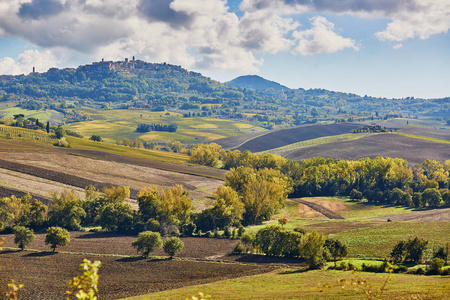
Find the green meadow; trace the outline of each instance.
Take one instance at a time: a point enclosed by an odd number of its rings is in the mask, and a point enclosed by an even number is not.
[[[189,299],[193,296],[199,296],[199,292],[211,296],[211,299],[343,299],[446,299],[449,291],[449,278],[438,276],[422,276],[399,274],[354,273],[348,271],[319,270],[306,272],[290,269],[283,270],[279,269],[268,273],[206,284],[193,286],[129,298],[129,300],[146,299]],[[357,285],[353,283],[365,281],[362,285]],[[371,293],[370,298],[366,295],[366,291]],[[384,286],[383,292],[377,290]]]

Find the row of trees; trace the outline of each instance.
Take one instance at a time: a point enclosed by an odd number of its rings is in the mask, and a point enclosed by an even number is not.
[[[148,255],[156,249],[163,247],[164,252],[172,258],[178,253],[182,251],[184,244],[178,237],[169,237],[165,239],[164,244],[160,234],[156,232],[148,231],[140,232],[137,240],[132,243],[132,246],[136,248],[138,252],[142,253],[144,257],[148,257]],[[66,246],[70,241],[70,234],[66,229],[59,227],[51,227],[47,229],[47,233],[45,239],[45,244],[49,244],[54,253],[56,248]],[[30,243],[34,241],[36,237],[33,230],[23,226],[16,226],[13,228],[14,236],[14,243],[23,251]]]
[[[348,251],[347,246],[340,241],[335,239],[327,238],[322,234],[315,231],[308,233],[302,229],[288,230],[276,225],[272,225],[261,229],[255,234],[244,233],[234,251],[236,253],[263,253],[270,256],[276,256],[302,258],[306,260],[310,268],[314,269],[322,267],[327,261],[333,259],[336,265],[336,259],[347,256]]]
[[[177,125],[175,124],[171,124],[167,125],[163,124],[158,124],[152,123],[154,124],[139,124],[136,130],[138,132],[144,132],[155,131],[159,131],[176,132],[177,130]]]
[[[254,154],[249,151],[224,151],[220,145],[212,143],[207,145],[199,144],[191,150],[191,162],[211,166],[219,166],[232,171],[243,167],[252,168],[258,170],[266,168],[278,170],[292,181],[291,197],[320,196],[333,196],[337,195],[350,196],[355,199],[365,198],[371,202],[418,207],[436,207],[450,204],[450,159],[445,162],[427,159],[421,164],[409,168],[407,160],[387,157],[365,158],[356,161],[336,159],[327,159],[319,157],[308,159],[304,159],[299,162],[288,160],[280,156],[272,154]]]

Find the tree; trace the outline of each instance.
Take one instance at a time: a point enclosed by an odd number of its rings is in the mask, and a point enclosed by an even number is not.
[[[107,201],[110,203],[124,202],[125,200],[126,199],[130,197],[130,190],[128,187],[124,186],[115,186],[108,188],[104,188],[102,191]]]
[[[409,239],[406,241],[400,241],[396,244],[391,252],[391,256],[395,262],[400,262],[404,260],[410,260],[417,263],[422,259],[424,251],[428,243],[426,240],[416,237],[413,239]]]
[[[326,260],[324,256],[324,246],[326,238],[323,234],[312,231],[314,232],[308,233],[301,238],[300,244],[300,248],[303,258],[305,258],[308,263],[310,268],[313,269],[322,267],[325,263]]]
[[[214,167],[217,166],[219,159],[224,152],[223,148],[219,145],[215,143],[211,143],[209,144],[197,144],[191,151],[190,158],[190,162],[193,163]]]
[[[30,209],[29,214],[30,224],[29,224],[31,228],[41,228],[47,220],[48,218],[48,209],[47,205],[36,199],[33,199],[32,203],[30,205]]]
[[[148,257],[150,253],[154,251],[154,249],[158,249],[162,247],[163,243],[160,234],[155,232],[149,231],[145,231],[138,234],[138,239],[132,243],[133,248],[137,248],[137,252],[142,252],[144,257]]]
[[[60,126],[58,126],[55,130],[55,135],[57,139],[58,139],[62,138],[65,134],[65,133],[64,129]]]
[[[438,189],[436,188],[427,188],[422,194],[422,201],[432,207],[438,207],[442,199],[441,195]]]
[[[212,209],[212,214],[215,221],[215,227],[223,228],[226,226],[237,224],[242,218],[244,211],[244,205],[241,200],[237,192],[230,187],[223,186],[219,186],[213,196],[216,200],[213,208]]]
[[[14,243],[18,245],[21,250],[24,250],[26,246],[30,244],[36,238],[32,229],[29,229],[23,226],[16,226],[13,228],[15,237],[14,239]]]
[[[69,191],[65,190],[59,194],[55,193],[53,196],[53,201],[52,206],[49,212],[49,221],[50,225],[62,227],[66,228],[70,230],[81,230],[81,223],[82,219],[86,217],[86,213],[83,207],[83,201],[79,199],[76,194],[73,190]]]
[[[60,227],[51,227],[47,229],[47,234],[45,238],[45,244],[50,244],[52,249],[54,253],[57,246],[66,246],[70,241],[70,235],[68,231],[67,230]]]
[[[146,222],[150,219],[153,218],[157,220],[161,223],[174,224],[176,225],[188,223],[191,213],[192,202],[187,191],[184,190],[182,185],[176,185],[167,190],[162,190],[158,192],[157,187],[155,186],[145,188],[139,192],[138,200],[139,208],[139,212],[144,222]]]
[[[178,253],[182,251],[184,247],[184,243],[182,242],[180,238],[176,237],[170,237],[165,240],[163,248],[164,252],[169,255],[171,259]]]
[[[414,262],[417,263],[422,259],[423,255],[423,253],[428,243],[429,242],[421,238],[416,237],[413,239],[408,239],[406,248],[407,254],[405,259],[409,259]]]
[[[102,227],[103,228],[109,231],[127,232],[132,230],[133,224],[133,211],[130,205],[124,202],[118,202],[116,203],[111,203],[105,206],[102,211],[99,218],[99,222]]]
[[[340,240],[329,238],[325,241],[325,246],[329,251],[334,260],[334,265],[336,268],[336,262],[338,257],[343,257],[347,256],[348,252],[348,250],[347,245],[343,244]]]
[[[49,133],[50,131],[50,123],[51,122],[47,121],[46,128],[46,132]]]
[[[100,142],[102,142],[102,140],[101,136],[97,135],[92,135],[89,139],[93,141]]]

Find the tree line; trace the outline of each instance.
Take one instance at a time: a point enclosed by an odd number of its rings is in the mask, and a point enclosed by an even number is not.
[[[154,124],[139,124],[137,127],[136,131],[139,132],[144,132],[142,133],[153,131],[159,131],[176,132],[177,130],[177,125],[175,124],[171,124],[167,125],[163,124],[158,124],[152,123]]]
[[[199,164],[227,169],[233,172],[247,168],[258,170],[266,168],[277,170],[283,175],[288,177],[292,187],[288,197],[326,196],[349,196],[353,199],[360,200],[364,198],[373,203],[378,203],[416,207],[437,207],[450,204],[450,193],[449,189],[450,181],[450,160],[442,161],[427,159],[423,163],[410,167],[405,159],[385,157],[365,158],[357,160],[327,159],[319,157],[308,159],[304,159],[299,162],[286,159],[278,155],[260,153],[254,154],[249,151],[229,150],[225,152],[219,144],[197,144],[190,152],[190,162]]]

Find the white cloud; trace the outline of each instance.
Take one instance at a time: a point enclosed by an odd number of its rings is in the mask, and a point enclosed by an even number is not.
[[[243,0],[240,6],[242,10],[251,11],[265,11],[276,12],[282,15],[292,15],[306,13],[319,13],[344,14],[354,15],[363,18],[377,18],[390,19],[391,21],[384,30],[374,34],[381,41],[393,41],[398,42],[413,38],[426,39],[433,35],[447,33],[450,28],[450,0],[444,0],[344,0],[340,1],[336,0]]]
[[[393,41],[398,42],[413,38],[426,39],[433,35],[447,33],[450,28],[450,1],[446,0],[424,0],[420,1],[416,0],[416,3],[421,9],[411,12],[407,10],[396,12],[391,15],[392,22],[390,22],[385,30],[375,33],[375,36],[381,41]]]
[[[298,31],[293,33],[293,37],[298,41],[298,45],[294,48],[294,53],[299,53],[303,55],[308,55],[337,52],[346,48],[353,48],[354,50],[358,50],[354,40],[340,36],[334,30],[334,24],[330,22],[325,18],[320,16],[317,16],[310,19],[312,26],[310,30]]]
[[[0,60],[0,74],[16,75],[21,74],[26,74],[31,73],[34,66],[37,72],[44,72],[58,64],[58,60],[57,59],[52,52],[47,50],[42,52],[35,50],[27,50],[18,56],[17,61],[10,57],[6,57]]]

